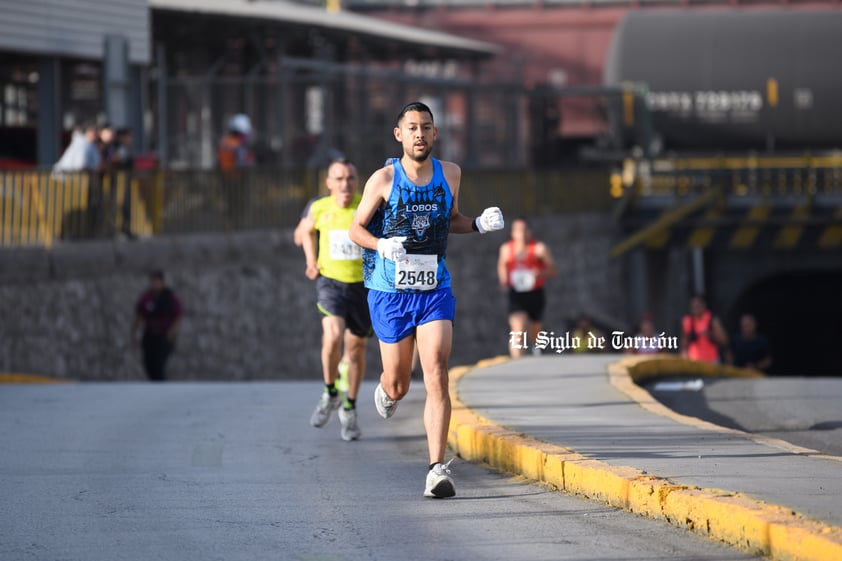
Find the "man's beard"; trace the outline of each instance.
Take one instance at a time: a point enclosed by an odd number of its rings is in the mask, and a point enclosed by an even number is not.
[[[413,151],[407,155],[415,162],[422,162],[426,161],[429,157],[432,151],[432,146],[428,146],[421,154],[417,154]]]

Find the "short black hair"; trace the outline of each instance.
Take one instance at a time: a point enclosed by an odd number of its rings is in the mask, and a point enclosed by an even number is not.
[[[334,165],[337,164],[356,167],[352,161],[346,157],[341,156],[331,159],[327,167],[327,170]]]
[[[433,113],[430,108],[425,104],[419,101],[415,101],[409,103],[403,107],[399,113],[395,122],[395,126],[399,126],[400,122],[405,114],[409,112],[425,112],[429,114],[434,121]]]
[[[149,275],[150,279],[157,279],[163,281],[164,279],[164,272],[161,270],[152,270]]]

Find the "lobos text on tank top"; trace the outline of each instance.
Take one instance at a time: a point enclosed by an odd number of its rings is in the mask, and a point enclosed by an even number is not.
[[[394,178],[388,201],[374,214],[367,228],[377,238],[406,237],[404,244],[408,257],[398,262],[383,259],[376,250],[365,249],[363,255],[363,273],[365,285],[369,289],[390,292],[421,292],[450,287],[450,276],[445,264],[447,244],[453,200],[451,191],[438,160],[431,159],[434,172],[431,181],[423,186],[414,185],[406,175],[399,159],[395,158],[390,163],[394,169]]]

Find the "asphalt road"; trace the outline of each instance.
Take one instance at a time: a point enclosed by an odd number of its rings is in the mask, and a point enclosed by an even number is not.
[[[427,457],[421,422],[421,388],[416,386],[390,421],[379,420],[370,401],[373,385],[366,383],[360,404],[363,439],[349,444],[340,440],[337,419],[320,431],[307,424],[318,394],[319,384],[296,382],[240,384],[88,384],[0,387],[0,559],[11,561],[293,560],[298,561],[359,560],[441,561],[448,560],[658,560],[669,561],[758,559],[671,526],[536,486],[457,459],[452,465],[458,493],[455,499],[438,500],[422,498]]]
[[[649,383],[646,387],[654,397],[675,411],[711,422],[718,425],[776,438],[830,455],[842,456],[842,378],[780,377],[741,379],[702,379],[690,377]]]

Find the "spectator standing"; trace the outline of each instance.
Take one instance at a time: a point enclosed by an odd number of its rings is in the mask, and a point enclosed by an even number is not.
[[[101,158],[98,143],[98,134],[96,126],[91,122],[80,127],[75,127],[72,133],[71,141],[53,168],[54,177],[65,180],[76,188],[87,187],[87,206],[84,217],[78,223],[81,228],[75,235],[89,236],[96,235],[102,223]],[[65,174],[78,174],[82,177],[65,177]]]
[[[135,317],[132,327],[132,340],[137,341],[137,334],[142,324],[143,332],[140,342],[142,350],[144,368],[150,381],[164,381],[166,377],[165,369],[167,360],[174,348],[177,333],[182,321],[182,305],[172,289],[165,285],[163,271],[155,271],[150,274],[149,287],[138,299],[135,309]]]
[[[130,239],[134,237],[131,230],[132,198],[132,172],[134,167],[133,144],[133,137],[131,129],[123,127],[116,130],[116,136],[110,158],[110,164],[116,179],[115,185],[122,190],[122,203],[120,211],[122,215],[120,230],[122,234]]]
[[[87,124],[81,127],[75,127],[72,134],[70,143],[52,169],[57,173],[71,173],[87,171],[91,172],[99,169],[101,160],[97,145],[97,131],[94,124]]]
[[[131,129],[126,127],[122,127],[116,130],[116,137],[111,156],[112,165],[115,170],[122,171],[131,171],[134,167],[133,144],[133,135]]]
[[[107,173],[111,170],[117,143],[115,137],[114,127],[107,123],[100,127],[97,140],[97,146],[100,156],[100,170]]]
[[[720,320],[709,310],[704,295],[694,295],[690,301],[690,313],[684,316],[682,320],[681,355],[686,358],[713,363],[719,363],[723,360],[719,348],[726,346],[728,342],[727,335]]]
[[[250,147],[249,140],[252,130],[250,119],[246,114],[238,114],[230,119],[227,132],[220,141],[217,152],[217,161],[219,168],[224,171],[230,171],[254,166],[254,155]]]
[[[217,164],[222,173],[222,186],[227,206],[228,216],[228,227],[236,230],[244,225],[251,194],[249,176],[243,171],[254,166],[255,158],[250,143],[252,131],[251,121],[246,114],[238,114],[230,119],[227,132],[220,140],[217,151]]]

